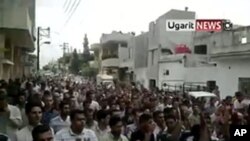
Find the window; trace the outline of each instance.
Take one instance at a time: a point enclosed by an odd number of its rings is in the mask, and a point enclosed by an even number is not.
[[[169,70],[165,70],[163,74],[164,75],[169,75]]]
[[[207,45],[198,45],[194,47],[194,53],[197,54],[205,54],[203,55],[207,54]]]
[[[167,55],[173,54],[171,50],[166,48],[162,49],[161,50],[162,54]]]
[[[239,91],[245,92],[244,93],[249,95],[250,89],[250,78],[239,78]]]

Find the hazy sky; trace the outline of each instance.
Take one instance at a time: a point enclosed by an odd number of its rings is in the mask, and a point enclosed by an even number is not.
[[[82,43],[84,35],[87,32],[90,44],[99,42],[102,33],[109,33],[114,30],[126,32],[130,32],[134,31],[138,34],[142,31],[148,31],[149,22],[153,21],[171,9],[183,9],[187,6],[190,11],[195,11],[198,18],[214,18],[218,19],[223,18],[231,19],[233,23],[245,25],[250,25],[250,20],[249,16],[250,10],[249,8],[250,0],[37,0],[37,26],[41,26],[45,27],[50,26],[52,31],[51,39],[52,45],[43,45],[41,48],[41,65],[44,65],[54,58],[55,60],[62,55],[62,49],[58,46],[64,42],[68,42],[73,48],[82,49]],[[73,15],[71,14],[74,10],[77,4],[79,4]],[[70,19],[68,18],[72,15]]]

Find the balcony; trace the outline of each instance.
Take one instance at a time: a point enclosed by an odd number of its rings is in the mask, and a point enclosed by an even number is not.
[[[102,63],[102,67],[119,67],[119,59],[117,58],[111,58],[103,60],[102,59],[101,65]]]
[[[248,44],[244,44],[232,46],[220,48],[215,48],[211,50],[211,59],[219,58],[230,57],[244,57],[244,56],[246,57],[250,55],[250,43],[246,43]]]
[[[13,41],[13,44],[16,46],[27,48],[31,50],[31,51],[34,50],[34,31],[35,23],[34,19],[30,16],[30,13],[35,13],[35,11],[30,11],[30,6],[29,8],[27,4],[23,4],[21,1],[17,2],[12,2],[7,0],[6,2],[6,0],[2,2],[2,6],[0,8],[1,17],[0,22],[0,31]]]
[[[250,26],[246,26],[248,27],[240,27],[231,31],[215,33],[211,35],[209,39],[208,38],[209,43],[207,43],[209,46],[209,50],[211,58],[212,59],[216,59],[220,58],[237,56],[238,57],[243,57],[246,55],[250,55]]]

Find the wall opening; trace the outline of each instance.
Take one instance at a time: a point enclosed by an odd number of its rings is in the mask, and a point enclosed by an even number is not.
[[[194,46],[194,53],[196,54],[200,54],[204,55],[207,54],[207,45],[196,45],[198,46]]]

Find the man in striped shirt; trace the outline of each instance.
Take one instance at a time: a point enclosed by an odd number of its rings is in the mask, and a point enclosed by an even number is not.
[[[56,141],[98,141],[98,140],[94,132],[95,131],[90,130],[85,128],[85,118],[84,111],[80,110],[73,110],[70,115],[71,123],[71,124],[70,128],[63,129],[59,131],[56,135]]]

